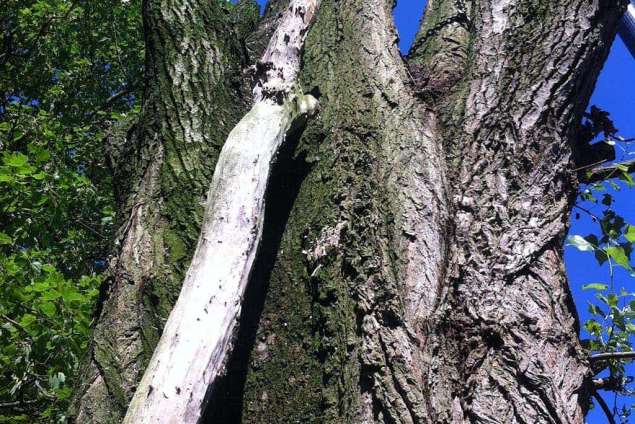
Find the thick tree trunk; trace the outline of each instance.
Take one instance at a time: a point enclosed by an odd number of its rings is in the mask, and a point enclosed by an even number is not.
[[[425,345],[429,360],[430,416],[433,422],[581,422],[587,406],[588,364],[578,342],[575,310],[568,288],[562,260],[562,246],[567,228],[569,211],[577,190],[570,152],[576,141],[575,131],[613,37],[621,10],[616,3],[578,1],[529,3],[508,1],[475,2],[471,10],[473,33],[464,108],[458,127],[453,203],[455,215],[447,279],[439,306],[428,324],[429,332]]]
[[[111,261],[108,280],[102,289],[103,301],[83,371],[81,384],[76,393],[71,415],[79,423],[101,423],[120,422],[161,334],[162,328],[178,295],[183,278],[198,238],[205,199],[219,152],[229,132],[245,111],[241,64],[244,60],[239,40],[232,31],[232,17],[215,1],[145,0],[143,12],[146,42],[146,89],[141,118],[123,143],[113,146],[113,164],[120,223],[115,256]]]
[[[567,0],[558,2],[506,0],[478,1],[431,0],[407,64],[398,52],[391,14],[393,0],[323,0],[317,19],[307,38],[299,81],[304,90],[320,97],[321,113],[303,132],[295,151],[282,151],[269,192],[263,239],[240,324],[236,352],[228,364],[228,376],[215,392],[207,418],[212,422],[376,422],[399,423],[473,422],[494,423],[581,422],[588,403],[589,368],[577,338],[577,322],[562,265],[561,248],[576,184],[571,160],[575,131],[626,4],[618,0]],[[135,133],[140,162],[132,165],[140,182],[128,191],[121,245],[95,336],[85,380],[77,398],[78,422],[118,422],[142,374],[173,301],[196,235],[183,239],[182,228],[199,229],[200,208],[181,215],[173,206],[199,204],[220,144],[243,110],[238,63],[224,15],[215,2],[148,0],[145,7],[149,82],[143,117]],[[258,30],[244,37],[242,51],[251,57],[265,44],[258,37],[271,34],[286,1],[275,1]]]

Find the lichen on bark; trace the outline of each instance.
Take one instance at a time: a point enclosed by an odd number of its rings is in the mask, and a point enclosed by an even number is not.
[[[438,140],[434,140],[435,115],[416,103],[409,93],[407,72],[396,45],[397,37],[391,19],[392,2],[325,1],[308,39],[304,56],[303,87],[319,92],[322,109],[317,122],[311,124],[301,139],[297,154],[304,155],[312,168],[300,190],[284,234],[281,251],[274,267],[258,336],[267,352],[266,364],[254,353],[246,384],[243,421],[250,422],[302,421],[345,422],[381,419],[421,423],[425,414],[418,374],[410,372],[419,366],[417,324],[433,300],[445,250],[439,233],[444,231],[443,167]],[[296,305],[304,305],[302,315],[311,319],[288,325],[298,314]],[[413,263],[410,255],[426,259]],[[308,400],[300,407],[300,395]],[[290,374],[295,384],[286,384]],[[283,366],[286,373],[276,372]]]

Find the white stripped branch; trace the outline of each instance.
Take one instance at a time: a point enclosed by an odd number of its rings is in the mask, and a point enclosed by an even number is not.
[[[292,0],[269,44],[259,65],[259,79],[254,90],[254,105],[231,132],[220,154],[209,192],[207,207],[199,241],[176,304],[170,315],[156,349],[129,406],[124,422],[130,424],[155,423],[172,423],[187,424],[199,422],[210,390],[221,375],[232,348],[232,339],[236,331],[243,298],[261,239],[265,205],[265,194],[273,162],[288,133],[313,113],[318,103],[311,95],[302,95],[294,85],[300,66],[300,55],[306,34],[319,6],[319,0]]]

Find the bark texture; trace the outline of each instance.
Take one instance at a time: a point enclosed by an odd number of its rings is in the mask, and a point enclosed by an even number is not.
[[[236,36],[232,31],[232,16],[216,2],[191,0],[146,0],[143,12],[146,41],[146,86],[142,113],[139,123],[129,131],[127,139],[114,147],[112,157],[117,189],[120,225],[115,256],[111,261],[108,280],[102,290],[104,300],[99,311],[91,345],[70,416],[80,423],[113,423],[120,422],[159,338],[165,321],[178,295],[183,277],[198,238],[205,197],[219,152],[226,137],[245,110],[241,65],[245,60]]]
[[[315,86],[321,94],[322,111],[318,120],[305,130],[298,153],[312,168],[299,193],[283,237],[258,333],[252,367],[247,377],[244,422],[370,422],[375,421],[422,422],[426,413],[423,401],[421,373],[411,372],[421,369],[419,323],[431,309],[442,276],[447,213],[444,170],[440,141],[436,139],[436,116],[411,96],[407,71],[396,45],[397,38],[391,15],[392,2],[325,1],[307,41],[302,79],[305,87]]]
[[[577,337],[577,320],[562,264],[562,244],[576,184],[572,161],[575,130],[612,41],[626,2],[619,0],[430,0],[420,32],[407,59],[400,56],[391,15],[393,0],[323,0],[317,19],[307,38],[299,80],[304,90],[320,98],[321,113],[279,158],[268,197],[262,248],[256,263],[237,340],[238,349],[228,364],[228,376],[214,395],[207,420],[217,423],[353,423],[581,423],[588,402],[589,368]],[[180,271],[187,263],[196,234],[182,242],[181,256],[172,260],[163,234],[181,237],[182,229],[193,229],[199,212],[170,214],[170,202],[195,205],[187,180],[176,176],[213,169],[199,159],[214,161],[214,152],[189,160],[167,160],[169,151],[186,156],[193,144],[183,135],[172,145],[163,128],[179,121],[177,134],[206,134],[204,146],[216,146],[240,115],[241,84],[236,63],[259,55],[288,2],[272,1],[256,31],[243,31],[234,50],[220,13],[207,15],[215,6],[192,1],[147,0],[147,14],[150,81],[164,81],[150,89],[136,140],[143,173],[140,184],[125,192],[130,223],[122,225],[122,244],[93,344],[92,359],[78,403],[83,422],[117,422],[157,339],[178,287]],[[224,65],[195,76],[185,87],[200,83],[202,74],[214,81],[183,96],[174,82],[187,75],[177,58],[209,51]],[[206,30],[185,38],[198,46],[184,50],[157,38],[163,32],[181,38],[189,21],[202,12]],[[171,178],[161,178],[170,162]],[[209,120],[193,121],[204,112]]]
[[[448,192],[453,217],[443,234],[435,248],[442,253],[444,236],[449,240],[448,277],[440,271],[442,296],[437,299],[433,284],[422,298],[421,321],[411,326],[425,352],[424,359],[409,355],[408,343],[386,341],[406,320],[408,267],[421,262],[402,256],[394,244],[400,228],[388,206],[394,197],[382,176],[386,168],[402,168],[400,161],[387,161],[372,149],[376,141],[395,150],[400,131],[390,131],[388,137],[378,138],[373,122],[382,127],[391,123],[369,99],[386,98],[393,111],[404,101],[391,99],[389,87],[374,82],[381,69],[378,59],[367,62],[353,60],[371,49],[363,37],[374,38],[382,31],[367,31],[357,22],[377,19],[379,7],[365,9],[351,0],[324,9],[308,42],[304,76],[324,92],[322,120],[307,131],[301,145],[308,157],[317,159],[303,184],[289,220],[271,282],[246,384],[244,422],[304,421],[357,422],[580,422],[586,407],[588,368],[578,342],[576,317],[563,270],[561,248],[576,184],[570,163],[573,134],[614,35],[623,4],[600,2],[431,2],[409,60],[415,95],[427,106],[428,118],[420,125],[446,153],[446,177],[454,188]],[[317,40],[316,62],[311,62],[312,41],[319,37],[319,24],[328,21],[330,37]],[[422,163],[443,163],[433,150],[427,150]],[[297,321],[289,305],[306,305]],[[312,202],[321,192],[327,207],[320,209]],[[314,401],[300,407],[296,396],[307,398],[312,393]],[[306,251],[305,269],[297,258],[299,249]],[[394,280],[383,276],[382,265],[393,270]],[[355,129],[336,141],[339,129]],[[368,91],[357,98],[355,91],[361,84]],[[305,358],[300,352],[311,349],[316,358]],[[393,47],[394,39],[385,38],[384,50]],[[295,300],[288,300],[288,287],[294,287]],[[294,386],[284,389],[290,372]],[[404,383],[403,374],[421,385]],[[346,104],[361,98],[359,107]],[[325,112],[331,107],[337,111],[332,117]]]
[[[575,130],[612,41],[622,8],[618,2],[529,2],[495,1],[474,3],[472,10],[473,33],[465,107],[459,126],[458,164],[453,196],[454,221],[448,272],[443,298],[428,326],[431,330],[427,339],[430,418],[432,422],[519,422],[581,422],[587,407],[589,368],[577,337],[577,319],[562,262],[562,250],[570,208],[576,192],[571,150],[575,143]]]
[[[124,423],[198,423],[204,412],[208,396],[223,373],[226,360],[232,349],[232,341],[248,282],[254,268],[254,261],[261,244],[263,230],[265,194],[273,162],[288,134],[299,129],[317,109],[317,101],[312,95],[302,95],[295,83],[300,66],[300,55],[308,29],[319,6],[319,0],[292,0],[258,65],[261,70],[254,92],[254,105],[231,132],[221,151],[208,194],[208,202],[198,244],[178,299],[167,321],[159,342],[124,418]]]

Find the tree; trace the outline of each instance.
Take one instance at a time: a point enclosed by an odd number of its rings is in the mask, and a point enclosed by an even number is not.
[[[398,53],[389,0],[323,0],[304,44],[298,87],[320,99],[320,113],[282,149],[269,184],[262,238],[224,380],[214,382],[207,413],[209,422],[232,422],[242,415],[244,422],[581,422],[592,393],[592,371],[578,337],[578,325],[562,262],[562,248],[579,176],[574,157],[581,118],[626,4],[621,1],[437,1],[429,4],[414,46],[405,60]],[[236,5],[195,0],[145,0],[143,11],[146,45],[145,98],[139,121],[114,150],[113,157],[120,221],[118,252],[111,264],[103,303],[73,411],[78,422],[118,422],[123,416],[174,303],[198,237],[205,197],[221,146],[250,103],[248,68],[262,52],[288,3],[272,1],[260,20],[254,2],[241,1]],[[268,64],[256,63],[256,74]]]

